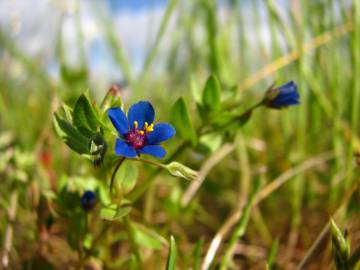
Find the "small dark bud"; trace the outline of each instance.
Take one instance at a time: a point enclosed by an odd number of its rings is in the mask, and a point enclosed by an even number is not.
[[[269,108],[278,109],[299,104],[299,100],[300,96],[297,89],[297,85],[292,81],[278,87],[271,86],[266,92],[264,97],[263,104]]]
[[[85,191],[81,198],[81,205],[84,211],[91,211],[94,207],[96,203],[96,194],[92,191]]]

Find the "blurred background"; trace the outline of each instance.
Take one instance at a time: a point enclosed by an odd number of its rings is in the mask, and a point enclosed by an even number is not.
[[[202,145],[187,150],[177,158],[189,166],[201,171],[208,160],[212,164],[201,187],[189,198],[189,183],[163,177],[158,182],[159,190],[151,189],[137,204],[137,218],[167,238],[170,233],[177,235],[180,257],[184,260],[179,269],[197,269],[188,266],[193,258],[203,259],[215,234],[224,223],[246,198],[256,181],[278,184],[253,211],[246,234],[237,245],[234,269],[264,269],[273,247],[277,249],[274,269],[292,269],[301,262],[331,216],[336,215],[336,220],[342,228],[348,228],[353,248],[360,240],[358,212],[360,207],[359,173],[354,156],[360,149],[360,13],[358,0],[285,1],[281,0],[198,0],[194,1],[166,0],[66,0],[0,0],[0,152],[0,218],[5,221],[0,224],[2,255],[7,253],[5,232],[12,221],[15,225],[13,257],[14,269],[23,263],[19,253],[23,250],[27,261],[37,256],[35,247],[39,237],[36,225],[36,207],[41,204],[34,199],[33,185],[40,186],[40,194],[53,189],[60,177],[88,174],[84,161],[70,152],[52,130],[52,113],[64,102],[72,106],[81,93],[88,89],[98,103],[114,83],[120,87],[126,107],[140,99],[150,100],[156,109],[159,120],[168,121],[171,106],[180,95],[186,98],[195,126],[201,125],[201,119],[196,114],[196,104],[209,74],[215,74],[222,84],[222,103],[231,105],[233,101],[244,111],[262,98],[265,91],[272,83],[281,84],[291,80],[296,81],[301,97],[301,105],[280,111],[261,109],[255,112],[249,124],[237,132],[233,140],[223,137],[202,137]],[[315,260],[310,258],[306,269],[329,269],[331,262],[330,245],[325,242]],[[15,221],[8,217],[13,200],[19,201]],[[15,179],[22,189],[19,199],[12,197]],[[201,238],[201,247],[196,256],[192,253]],[[156,259],[151,259],[148,269],[156,269]],[[6,155],[9,144],[13,147],[12,157]],[[53,266],[61,265],[42,254]],[[180,138],[169,147],[176,150]],[[167,248],[157,251],[164,258]],[[22,224],[34,224],[25,228]]]

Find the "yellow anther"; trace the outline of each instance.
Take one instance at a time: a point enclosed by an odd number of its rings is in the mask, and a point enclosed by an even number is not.
[[[154,129],[154,124],[150,124],[150,125],[146,122],[145,121],[144,130],[147,132],[152,132]]]
[[[150,124],[150,125],[147,129],[148,132],[150,132],[154,131],[154,124]]]
[[[138,127],[138,121],[134,121],[134,128],[137,129]]]
[[[145,132],[143,130],[139,130],[138,133],[142,135],[144,135]]]

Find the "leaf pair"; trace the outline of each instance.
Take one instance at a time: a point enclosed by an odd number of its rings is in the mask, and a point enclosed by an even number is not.
[[[104,151],[106,151],[106,144],[99,139],[100,137],[99,131],[102,125],[99,119],[99,115],[94,105],[89,100],[88,94],[82,94],[78,99],[73,109],[66,105],[62,105],[63,113],[55,113],[53,119],[54,126],[57,133],[64,142],[74,151],[82,155],[87,155],[91,156],[100,154],[102,159],[105,154]]]

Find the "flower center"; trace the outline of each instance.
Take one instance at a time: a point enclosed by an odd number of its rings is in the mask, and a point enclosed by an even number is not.
[[[138,126],[138,122],[136,121],[134,121],[134,126],[126,135],[126,139],[127,143],[133,146],[136,150],[139,149],[140,149],[145,146],[147,141],[146,134],[152,132],[154,128],[154,125],[152,124],[149,125],[146,121],[143,129],[139,129]]]

